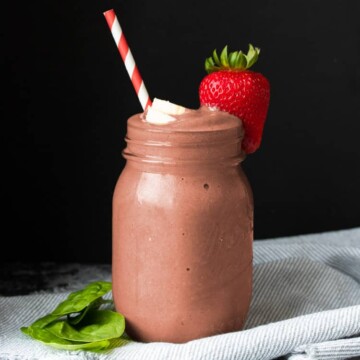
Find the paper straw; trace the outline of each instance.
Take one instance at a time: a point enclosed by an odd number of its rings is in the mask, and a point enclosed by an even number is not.
[[[135,62],[132,54],[118,20],[113,8],[103,13],[109,27],[118,49],[130,78],[139,100],[144,111],[152,103],[147,91],[144,83]]]

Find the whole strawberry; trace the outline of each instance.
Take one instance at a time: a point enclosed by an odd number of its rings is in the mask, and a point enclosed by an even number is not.
[[[212,56],[205,60],[205,68],[208,73],[203,79],[200,84],[199,91],[200,104],[210,107],[214,107],[220,110],[225,111],[240,118],[243,123],[245,134],[242,144],[242,148],[247,154],[252,153],[258,149],[261,142],[264,125],[267,115],[270,97],[270,84],[267,78],[260,73],[248,70],[257,60],[260,52],[260,48],[254,48],[250,43],[247,55],[239,51],[235,51],[228,54],[227,46],[224,47],[219,57],[215,49]]]

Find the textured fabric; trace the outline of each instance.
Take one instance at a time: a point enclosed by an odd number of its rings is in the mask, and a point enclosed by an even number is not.
[[[156,343],[143,344],[131,341],[125,338],[119,340],[119,347],[102,354],[96,354],[88,352],[56,350],[31,339],[20,332],[19,327],[28,325],[37,318],[53,310],[56,305],[66,297],[68,293],[46,293],[12,297],[0,297],[0,360],[76,360],[80,359],[97,360],[166,360],[263,360],[283,357],[290,360],[305,359],[336,360],[343,359],[360,359],[360,228],[346,230],[276,239],[254,241],[254,288],[250,312],[244,330],[205,338],[182,344]],[[99,280],[110,280],[112,274],[99,272]]]

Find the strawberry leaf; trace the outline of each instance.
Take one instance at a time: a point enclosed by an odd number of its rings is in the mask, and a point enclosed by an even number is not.
[[[221,66],[221,63],[217,53],[217,52],[216,48],[213,52],[213,59],[215,63],[217,66]]]
[[[223,67],[227,68],[229,67],[228,56],[228,51],[227,53],[228,46],[226,45],[222,51],[220,55],[220,60]]]
[[[236,67],[236,63],[237,57],[238,52],[234,51],[229,54],[229,62],[230,68],[234,68]]]
[[[239,51],[237,54],[236,62],[235,67],[241,69],[246,69],[247,67],[247,61],[245,55],[241,52],[243,51]]]
[[[259,48],[254,48],[252,44],[249,44],[249,48],[248,52],[246,56],[247,64],[246,68],[250,68],[258,59],[258,57],[260,50]]]
[[[249,49],[246,55],[241,51],[235,51],[228,53],[228,46],[226,45],[221,52],[219,57],[216,49],[213,51],[212,56],[205,60],[205,70],[209,73],[216,71],[225,70],[235,70],[240,71],[248,69],[256,63],[259,57],[260,49],[249,43]]]
[[[210,57],[205,60],[205,70],[209,73],[210,73],[215,70],[214,67],[214,62],[212,58]]]

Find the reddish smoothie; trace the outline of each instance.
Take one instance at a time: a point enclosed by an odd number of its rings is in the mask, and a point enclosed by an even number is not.
[[[133,339],[146,342],[157,341],[180,343],[203,337],[242,329],[251,302],[252,282],[253,203],[251,188],[240,165],[245,156],[240,145],[244,135],[242,120],[225,112],[209,110],[206,106],[195,110],[187,110],[174,121],[165,125],[154,125],[146,122],[142,113],[128,118],[127,129],[127,148],[122,152],[127,161],[116,185],[113,197],[113,248],[112,271],[113,295],[116,309],[126,317],[126,331]]]

